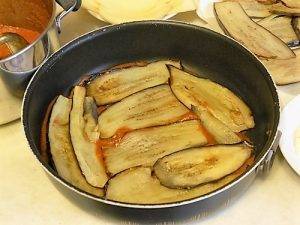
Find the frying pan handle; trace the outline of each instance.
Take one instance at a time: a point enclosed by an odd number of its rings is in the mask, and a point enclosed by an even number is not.
[[[81,4],[81,0],[56,0],[56,2],[65,10],[61,12],[60,12],[55,19],[55,23],[59,34],[60,32],[61,34],[61,20],[72,11],[76,11],[80,8]]]
[[[263,175],[269,172],[272,167],[275,157],[277,151],[279,147],[279,143],[282,133],[279,129],[278,131],[274,141],[273,144],[270,149],[265,158],[257,168],[256,171],[259,174],[263,174]]]

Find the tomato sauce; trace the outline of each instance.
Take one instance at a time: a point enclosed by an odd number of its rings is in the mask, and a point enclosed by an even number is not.
[[[178,121],[181,122],[191,120],[197,120],[198,118],[196,114],[191,111],[188,112],[179,117]]]
[[[100,106],[97,108],[97,112],[99,115],[106,110],[109,106],[110,105],[103,105],[101,106]]]
[[[101,138],[96,142],[98,151],[101,151],[103,148],[108,147],[112,147],[116,146],[127,133],[131,131],[131,129],[124,127],[119,129],[118,129],[114,136],[110,138]]]
[[[0,24],[0,34],[7,33],[7,32],[19,34],[21,36],[30,44],[34,42],[38,37],[40,33],[36,31],[31,30],[19,27],[15,27],[11,26],[3,25]],[[1,45],[0,46],[0,59],[2,59],[8,57],[11,53],[7,45],[3,44]]]
[[[199,131],[206,137],[207,141],[207,145],[213,145],[217,144],[217,143],[214,137],[203,125],[199,125]],[[190,111],[187,113],[179,117],[178,122],[180,122],[192,120],[197,120],[199,119],[197,115],[194,112]]]
[[[207,145],[213,145],[217,144],[217,143],[214,137],[203,125],[199,125],[199,129],[204,136],[206,137],[207,141]]]

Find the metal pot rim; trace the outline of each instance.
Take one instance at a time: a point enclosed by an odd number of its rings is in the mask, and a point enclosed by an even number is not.
[[[25,92],[22,104],[21,118],[27,142],[29,147],[45,171],[52,177],[67,188],[83,196],[106,204],[128,208],[143,209],[156,209],[169,208],[186,205],[204,200],[219,194],[229,189],[237,184],[246,177],[255,171],[259,165],[261,165],[270,151],[278,134],[278,129],[280,113],[280,108],[277,88],[274,81],[269,73],[256,55],[255,55],[244,46],[232,38],[209,29],[190,24],[184,23],[185,22],[171,21],[149,20],[147,21],[137,21],[114,25],[108,25],[101,28],[98,28],[82,35],[62,46],[60,50],[52,54],[42,66],[38,68],[28,85]],[[188,27],[199,30],[205,30],[214,34],[225,37],[236,43],[236,44],[244,49],[253,56],[255,57],[258,63],[266,72],[267,78],[272,84],[275,94],[274,98],[275,98],[274,104],[276,104],[276,112],[278,116],[274,118],[276,120],[273,134],[266,143],[264,148],[267,148],[266,152],[261,155],[257,155],[261,158],[253,164],[249,170],[245,172],[237,178],[226,185],[207,194],[189,199],[186,200],[168,203],[152,204],[125,203],[107,199],[92,195],[74,186],[58,175],[55,170],[45,164],[33,150],[32,143],[29,142],[28,135],[25,128],[26,126],[24,119],[25,105],[27,100],[27,94],[30,90],[32,84],[40,69],[46,65],[48,60],[52,60],[56,61],[55,57],[60,51],[65,49],[68,46],[77,47],[75,46],[85,40],[83,39],[88,36],[93,36],[93,34],[109,32],[117,27],[131,26],[138,24],[143,25],[143,24],[178,25]]]
[[[54,0],[52,0],[52,14],[50,19],[49,20],[48,24],[44,30],[33,43],[30,44],[21,50],[14,54],[1,60],[0,59],[0,63],[4,63],[24,53],[34,46],[37,43],[44,37],[52,26],[55,19],[56,11],[56,4]]]

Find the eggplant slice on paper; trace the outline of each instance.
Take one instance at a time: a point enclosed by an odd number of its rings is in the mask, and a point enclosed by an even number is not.
[[[107,138],[111,137],[119,131],[123,129],[129,130],[133,130],[148,127],[169,124],[180,120],[189,113],[189,110],[181,103],[176,99],[168,85],[162,85],[144,90],[127,97],[116,103],[103,112],[98,119],[99,129],[101,138]]]
[[[284,60],[274,59],[265,60],[261,60],[261,61],[267,69],[272,76],[275,81],[277,85],[282,85],[299,82],[300,80],[300,49],[296,50],[295,49],[296,57],[296,58]]]
[[[256,0],[257,2],[267,5],[269,5],[277,3],[277,2],[281,0]]]
[[[73,94],[73,104],[72,109],[70,115],[70,128],[71,138],[75,153],[81,169],[83,173],[86,178],[87,182],[96,187],[103,187],[107,181],[108,177],[106,173],[104,163],[100,156],[102,155],[97,152],[97,147],[96,143],[89,139],[94,139],[94,141],[98,139],[97,136],[95,138],[95,133],[92,135],[88,135],[85,131],[90,129],[85,129],[86,125],[84,114],[84,104],[86,92],[86,88],[79,86],[75,86]],[[97,132],[96,127],[94,132]]]
[[[58,173],[62,178],[69,182],[76,187],[96,196],[103,196],[104,194],[103,189],[97,188],[90,185],[85,179],[81,171],[76,158],[71,142],[69,122],[69,117],[72,105],[72,100],[62,96],[59,96],[55,103],[53,107],[49,124],[49,135],[50,149],[55,166]]]
[[[300,38],[300,17],[294,17],[292,21],[292,24],[295,31],[298,37],[299,40]]]
[[[300,1],[298,0],[281,0],[287,7],[292,8],[299,8],[300,10]]]
[[[118,69],[114,71],[110,71],[93,79],[87,86],[87,95],[93,97],[98,105],[103,105],[113,103],[119,101],[124,98],[132,94],[147,88],[167,83],[169,78],[169,73],[166,64],[173,65],[181,69],[180,63],[175,61],[159,61],[157,62],[151,63],[145,66],[133,66],[128,68]]]
[[[127,133],[115,147],[109,148],[105,148],[103,151],[105,163],[106,163],[107,171],[113,175],[129,168],[142,165],[148,166],[152,166],[158,159],[162,157],[183,149],[200,146],[207,144],[207,138],[200,128],[201,124],[198,120],[191,120],[189,121],[181,122],[169,125],[147,128],[134,131]]]
[[[108,182],[108,186],[106,192],[106,198],[112,200],[129,203],[150,204],[168,203],[173,202],[186,200],[201,196],[209,193],[215,190],[224,186],[232,181],[241,175],[247,168],[249,164],[246,162],[242,167],[233,173],[217,181],[198,186],[194,188],[188,189],[174,189],[168,188],[160,184],[159,180],[154,176],[152,174],[151,168],[147,167],[142,167],[132,168],[125,171],[119,174],[114,177]]]
[[[270,5],[269,8],[270,12],[274,13],[275,14],[281,15],[296,16],[300,16],[300,8],[292,8],[288,7],[281,3],[277,3],[277,4]],[[295,0],[297,1],[299,0]]]
[[[222,86],[207,79],[200,78],[192,75],[184,71],[178,69],[174,67],[170,66],[171,78],[171,88],[176,97],[187,107],[191,109],[192,105],[193,105],[204,111],[206,110],[211,113],[211,114],[234,132],[239,132],[254,127],[254,120],[251,111],[247,105],[238,97],[232,92],[228,89]]]
[[[259,21],[258,20],[258,24],[262,26],[271,32],[287,44],[292,43],[299,40],[292,25],[292,19],[291,17],[275,15],[272,15],[270,16]]]
[[[251,155],[252,149],[244,144],[240,144],[236,145],[221,145],[206,147],[186,149],[166,156],[157,161],[154,166],[154,172],[157,177],[164,186],[172,188],[188,188],[220,179],[232,173],[242,166]]]
[[[220,144],[234,144],[243,141],[240,137],[239,135],[238,135],[221,122],[210,113],[209,111],[202,108],[199,108],[195,106],[192,106],[192,108],[193,112],[197,115],[201,122],[204,128],[211,134],[213,138],[215,143]]]
[[[256,23],[249,18],[239,3],[235,2],[219,2],[214,4],[215,13],[218,20],[220,24],[226,33],[241,43],[258,56],[264,58],[268,58],[287,59],[295,57],[294,52],[281,40],[269,31]]]
[[[252,18],[262,18],[270,16],[271,14],[269,10],[269,6],[261,3],[256,0],[226,0],[223,2],[236,2],[240,4],[248,16]]]

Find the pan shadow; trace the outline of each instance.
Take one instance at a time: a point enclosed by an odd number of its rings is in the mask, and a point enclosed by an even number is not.
[[[208,204],[194,203],[183,206],[161,209],[133,209],[109,205],[89,199],[74,192],[59,183],[47,173],[46,173],[49,179],[60,193],[61,193],[73,204],[97,218],[117,224],[169,224],[176,224],[180,223],[185,224],[189,222],[203,222],[219,212],[223,209],[223,210],[228,207],[244,193],[249,185],[238,185],[233,187],[233,190],[224,195],[218,195],[211,200]],[[252,178],[249,182],[249,184],[252,182]]]

